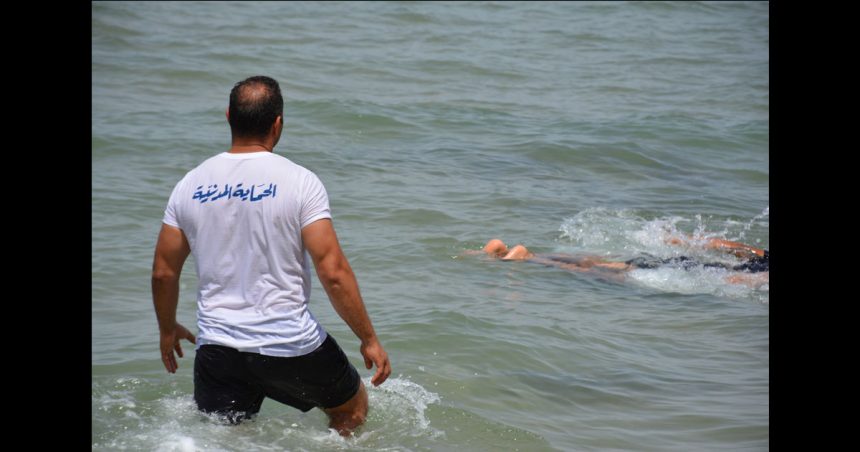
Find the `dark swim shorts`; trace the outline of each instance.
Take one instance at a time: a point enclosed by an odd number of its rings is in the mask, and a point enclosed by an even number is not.
[[[306,412],[314,407],[333,408],[348,402],[359,390],[361,380],[356,370],[332,336],[328,335],[323,344],[311,353],[296,357],[276,357],[239,351],[229,347],[211,344],[202,345],[196,352],[194,367],[194,398],[200,411],[226,416],[230,423],[237,423],[259,412],[263,399],[267,397]]]
[[[751,273],[764,272],[769,271],[769,251],[765,250],[763,256],[756,256],[749,260],[741,264],[733,266],[718,262],[710,263],[702,263],[692,258],[685,256],[681,256],[663,259],[648,255],[625,261],[626,264],[645,269],[654,269],[663,266],[672,266],[688,270],[698,266],[709,268],[721,268],[736,271],[743,271]]]
[[[765,272],[769,271],[769,250],[764,250],[763,256],[756,256],[748,261],[744,263],[737,266],[733,267],[733,270],[738,271],[745,271],[753,273],[760,272]]]
[[[711,267],[728,268],[725,265],[717,263],[707,263],[703,264],[692,258],[685,256],[680,256],[669,258],[657,258],[651,255],[641,256],[624,262],[641,269],[653,269],[665,266],[671,266],[680,268],[687,270],[701,265],[707,267]]]

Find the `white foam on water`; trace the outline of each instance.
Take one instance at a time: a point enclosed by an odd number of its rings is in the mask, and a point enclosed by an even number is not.
[[[197,445],[194,439],[190,437],[176,434],[170,434],[155,450],[159,452],[195,452],[201,449]]]
[[[363,380],[368,392],[370,408],[367,421],[352,437],[343,437],[328,427],[326,417],[319,409],[305,413],[286,407],[266,406],[256,418],[236,426],[229,425],[217,416],[204,415],[198,411],[192,395],[183,390],[174,389],[155,400],[141,401],[142,393],[157,391],[163,387],[163,382],[142,382],[138,380],[131,385],[128,379],[115,380],[103,385],[94,384],[93,399],[95,422],[98,426],[93,441],[93,450],[146,450],[186,452],[196,451],[259,450],[404,450],[402,440],[406,438],[432,440],[445,437],[444,432],[432,427],[426,413],[428,406],[441,401],[438,395],[407,379],[400,376],[388,380],[378,387],[371,385],[369,376]],[[128,411],[136,405],[137,411]]]
[[[769,284],[757,285],[735,284],[728,282],[727,278],[731,277],[733,272],[722,269],[699,267],[686,269],[667,267],[652,269],[637,269],[630,272],[629,276],[631,280],[643,286],[665,292],[688,294],[707,294],[736,299],[754,299],[768,304]]]

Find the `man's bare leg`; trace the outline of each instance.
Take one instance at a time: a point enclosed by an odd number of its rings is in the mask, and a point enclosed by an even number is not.
[[[365,422],[368,409],[368,397],[366,389],[362,381],[358,392],[347,402],[339,406],[323,410],[328,416],[330,420],[329,427],[335,429],[342,436],[350,436],[354,430]]]

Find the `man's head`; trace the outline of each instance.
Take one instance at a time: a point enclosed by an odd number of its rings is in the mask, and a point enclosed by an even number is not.
[[[228,119],[234,139],[264,139],[268,138],[279,117],[277,135],[276,139],[280,137],[280,130],[282,126],[283,100],[278,83],[274,79],[263,76],[254,76],[237,83],[231,90],[228,113]]]

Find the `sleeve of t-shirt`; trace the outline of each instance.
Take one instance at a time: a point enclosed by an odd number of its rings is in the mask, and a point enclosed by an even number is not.
[[[329,202],[326,190],[322,183],[317,176],[311,173],[306,179],[300,219],[302,228],[318,220],[331,217]]]
[[[184,178],[178,182],[174,188],[169,198],[162,222],[164,223],[181,229],[178,222],[176,207],[177,206],[180,187],[183,184]]]

